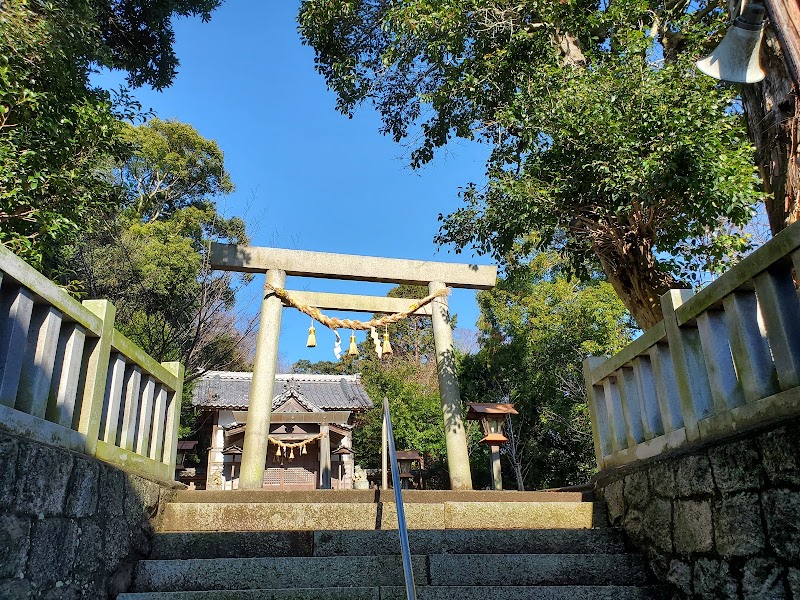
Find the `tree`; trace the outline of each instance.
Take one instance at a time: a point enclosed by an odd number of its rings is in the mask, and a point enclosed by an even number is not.
[[[138,128],[130,125],[125,127],[125,138],[136,150],[121,165],[118,171],[118,178],[129,204],[144,221],[157,220],[162,214],[168,215],[185,206],[202,204],[206,198],[231,193],[234,187],[224,166],[224,156],[216,142],[204,138],[191,125],[172,120],[164,121],[154,118]]]
[[[306,359],[300,359],[290,367],[290,372],[294,374],[314,374],[337,375],[351,375],[356,373],[356,361],[346,359],[342,359],[338,361],[324,361],[312,362]]]
[[[119,126],[107,93],[83,85],[88,64],[74,57],[86,31],[86,22],[61,4],[41,5],[12,0],[0,6],[0,241],[38,268],[64,239],[74,239],[81,227],[91,227],[96,223],[95,215],[117,202],[118,197],[103,169],[108,157],[120,156],[123,150],[119,142]]]
[[[630,342],[632,331],[627,312],[608,283],[595,276],[585,283],[569,276],[564,261],[550,253],[536,255],[499,282],[497,288],[477,294],[482,316],[479,322],[482,346],[478,353],[464,357],[459,366],[459,378],[464,401],[513,402],[520,415],[509,418],[515,435],[514,453],[510,447],[503,448],[505,468],[512,467],[507,479],[522,479],[527,490],[584,483],[595,469],[591,430],[581,364],[585,356],[613,354]]]
[[[0,241],[41,269],[48,270],[50,260],[62,244],[74,240],[80,232],[98,227],[108,208],[119,203],[119,194],[108,174],[108,165],[125,157],[128,149],[122,136],[120,119],[136,119],[142,109],[124,89],[114,95],[90,85],[89,74],[99,66],[126,71],[130,85],[148,84],[160,89],[171,84],[178,63],[173,50],[172,16],[200,15],[206,21],[220,0],[157,0],[146,4],[136,0],[55,0],[49,3],[8,0],[0,5]]]
[[[446,475],[446,449],[443,422],[438,388],[419,378],[414,364],[406,361],[397,361],[381,364],[378,360],[362,361],[361,370],[362,380],[368,395],[377,403],[374,409],[358,415],[353,433],[354,443],[360,464],[369,468],[381,467],[381,436],[383,412],[381,406],[384,397],[388,398],[391,412],[395,443],[398,450],[413,449],[424,455],[426,467],[433,476],[429,484],[433,488],[446,486],[448,479]]]
[[[456,0],[440,4],[423,0],[307,1],[302,5],[299,17],[301,35],[315,49],[317,67],[338,97],[337,108],[348,115],[363,102],[372,102],[384,120],[381,131],[399,141],[413,139],[412,166],[422,166],[454,136],[492,144],[485,187],[468,186],[464,192],[465,206],[444,219],[437,242],[454,244],[458,251],[471,245],[504,261],[517,255],[511,251],[522,243],[523,256],[534,248],[556,248],[570,259],[571,267],[585,276],[598,264],[641,327],[648,328],[661,319],[659,297],[671,287],[682,285],[682,266],[714,265],[715,258],[744,249],[745,238],[717,233],[720,223],[744,224],[751,216],[752,206],[760,197],[742,117],[734,109],[735,93],[698,73],[691,63],[692,54],[723,19],[715,4],[682,5],[668,22],[682,33],[683,50],[666,62],[657,57],[665,50],[653,26],[653,15],[664,14],[666,4],[633,0],[506,3],[486,0]],[[709,243],[687,245],[685,240],[702,238]]]
[[[766,211],[772,233],[776,234],[790,224],[800,219],[800,162],[798,155],[800,120],[800,96],[796,81],[799,65],[795,64],[795,83],[793,83],[785,56],[776,37],[776,28],[785,29],[784,35],[792,35],[795,54],[798,50],[797,25],[789,25],[792,20],[796,23],[800,13],[794,0],[768,0],[774,19],[777,8],[784,22],[780,23],[773,22],[766,30],[761,52],[762,64],[767,74],[765,80],[759,83],[741,87],[742,103],[747,120],[748,133],[756,148],[756,160],[764,185]],[[734,14],[740,3],[727,0],[729,14]],[[722,27],[711,43],[719,42],[726,30]]]
[[[104,229],[84,234],[78,243],[63,250],[59,271],[65,279],[70,278],[75,289],[89,297],[111,299],[117,307],[117,325],[156,360],[180,360],[185,364],[188,382],[210,369],[245,369],[249,362],[250,338],[255,325],[252,318],[242,324],[234,310],[236,291],[250,280],[250,276],[213,272],[210,265],[209,244],[212,239],[236,243],[248,243],[244,222],[238,217],[227,219],[218,213],[214,201],[216,196],[232,191],[233,187],[223,162],[223,155],[216,142],[204,138],[192,127],[183,123],[154,121],[135,127],[126,127],[126,137],[131,144],[132,154],[113,171],[117,184],[124,192],[123,205],[108,215]]]

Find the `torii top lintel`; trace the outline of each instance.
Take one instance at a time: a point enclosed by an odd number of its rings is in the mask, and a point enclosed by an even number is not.
[[[294,250],[264,247],[242,246],[213,243],[211,249],[211,265],[213,269],[255,273],[273,269],[285,271],[287,275],[295,276],[417,285],[427,285],[431,282],[443,283],[451,287],[485,290],[495,287],[497,276],[497,266],[448,263]]]

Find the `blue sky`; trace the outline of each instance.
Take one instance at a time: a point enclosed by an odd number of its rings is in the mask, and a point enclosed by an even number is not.
[[[182,19],[175,21],[176,50],[181,63],[175,83],[161,93],[141,88],[134,93],[146,109],[150,108],[161,118],[174,118],[194,125],[204,137],[216,139],[225,154],[227,167],[238,189],[219,204],[226,216],[240,215],[246,220],[254,245],[440,261],[490,263],[489,257],[473,261],[471,254],[456,255],[437,248],[432,239],[438,229],[437,214],[451,212],[459,205],[458,190],[469,181],[481,181],[488,147],[465,142],[455,142],[424,169],[416,172],[408,168],[407,149],[378,134],[379,116],[369,107],[362,108],[352,120],[335,111],[335,95],[327,91],[323,78],[314,71],[312,49],[302,46],[296,27],[297,2],[241,0],[225,3],[205,25],[198,19]],[[304,348],[309,319],[289,308],[283,314],[280,352],[284,361],[332,359],[333,334],[318,326],[318,348]],[[385,295],[391,285],[290,278],[288,289]],[[472,290],[453,290],[450,310],[458,314],[459,328],[474,328],[479,313]],[[256,310],[264,278],[258,276],[240,301],[246,310]],[[114,74],[94,78],[99,84],[112,87],[122,80]],[[342,332],[345,343],[350,332]]]

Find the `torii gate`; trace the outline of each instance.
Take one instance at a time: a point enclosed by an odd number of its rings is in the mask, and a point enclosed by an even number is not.
[[[426,285],[431,294],[448,287],[484,290],[495,287],[498,267],[338,254],[260,247],[248,247],[213,243],[211,250],[211,265],[213,269],[266,274],[265,294],[262,302],[248,414],[248,425],[244,442],[239,483],[240,489],[261,489],[267,456],[271,411],[277,365],[282,303],[271,288],[285,288],[286,276],[292,276],[416,285]],[[472,489],[472,484],[458,382],[456,375],[452,331],[450,326],[447,297],[438,297],[414,314],[430,314],[432,320],[440,396],[445,426],[447,458],[452,489]],[[406,309],[414,300],[368,296],[304,292],[292,292],[293,296],[305,304],[322,309],[390,314]]]

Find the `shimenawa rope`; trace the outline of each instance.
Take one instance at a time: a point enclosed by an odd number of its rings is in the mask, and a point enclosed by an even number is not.
[[[300,303],[291,296],[285,289],[266,284],[266,287],[286,304],[298,310],[311,317],[323,325],[333,330],[338,329],[367,330],[374,328],[396,323],[405,319],[420,308],[428,304],[438,297],[445,297],[449,292],[448,288],[441,289],[412,304],[404,311],[372,319],[366,322],[355,320],[334,318],[324,315],[318,308]]]

